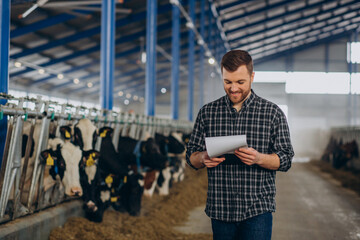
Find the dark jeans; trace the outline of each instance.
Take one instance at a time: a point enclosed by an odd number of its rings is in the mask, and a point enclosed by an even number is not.
[[[263,214],[250,218],[240,222],[226,222],[214,219],[211,219],[212,224],[213,236],[213,240],[270,240],[272,232],[272,212],[268,212]]]

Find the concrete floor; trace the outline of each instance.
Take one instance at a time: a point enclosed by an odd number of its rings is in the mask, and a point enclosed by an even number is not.
[[[328,240],[332,239],[341,240],[351,239],[356,240],[360,240],[360,197],[353,192],[340,186],[340,184],[329,175],[321,172],[315,168],[310,168],[302,163],[294,163],[290,171],[286,173],[278,172],[276,181],[277,189],[277,210],[274,216],[273,236],[272,239],[277,240]],[[190,214],[189,221],[177,229],[183,232],[190,233],[211,233],[211,224],[209,219],[204,212],[204,206],[194,209]]]

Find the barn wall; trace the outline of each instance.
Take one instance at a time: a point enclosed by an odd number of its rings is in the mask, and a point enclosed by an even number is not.
[[[329,128],[333,127],[346,126],[355,123],[355,115],[350,118],[353,113],[353,108],[349,108],[350,102],[349,95],[327,95],[305,94],[285,94],[285,83],[254,83],[253,88],[256,94],[269,100],[279,105],[287,105],[288,109],[288,118],[292,141],[295,149],[296,156],[316,158],[320,157],[328,141]],[[348,66],[346,60],[346,49],[347,37],[330,43],[321,45],[263,63],[254,66],[255,71],[315,71],[324,72],[327,68],[329,72],[348,72]],[[197,79],[195,84],[196,88],[194,92],[194,121],[196,117],[199,109],[198,101],[199,91],[205,91],[205,103],[212,101],[224,95],[224,92],[220,75],[214,74],[212,78],[206,70],[205,76],[210,76],[205,79],[205,86],[200,86]],[[171,97],[169,92],[157,98],[156,115],[160,117],[171,117]],[[180,91],[180,96],[179,119],[187,119],[188,111],[188,91],[186,87],[187,79],[182,79],[183,86]],[[123,110],[133,109],[137,112],[144,113],[144,107],[139,104],[132,104]],[[358,106],[360,105],[360,95],[356,97],[352,96],[352,102],[356,101]],[[357,124],[360,125],[360,111],[357,111]],[[328,48],[329,59],[326,63],[326,48]]]

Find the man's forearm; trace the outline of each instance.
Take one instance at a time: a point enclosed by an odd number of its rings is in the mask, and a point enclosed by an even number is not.
[[[191,164],[196,168],[200,169],[201,168],[205,167],[204,161],[202,156],[202,152],[193,152],[195,153],[191,154],[190,159]]]
[[[259,160],[257,164],[262,167],[271,170],[278,170],[280,166],[280,159],[277,154],[273,153],[274,154],[264,154],[260,153]]]

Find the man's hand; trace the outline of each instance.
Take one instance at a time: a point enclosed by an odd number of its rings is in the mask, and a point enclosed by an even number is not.
[[[244,164],[248,165],[252,165],[256,164],[266,169],[272,170],[276,170],[279,168],[280,164],[280,160],[277,154],[274,153],[270,154],[266,154],[260,153],[256,150],[252,148],[240,148],[236,150],[235,149],[235,154]]]
[[[210,168],[215,167],[225,160],[225,157],[210,158],[208,155],[209,154],[205,151],[206,152],[202,152],[202,161],[206,167]]]
[[[247,165],[259,164],[260,160],[261,160],[260,153],[254,149],[252,148],[240,148],[236,150],[235,149],[235,154],[241,161]]]
[[[202,168],[206,166],[206,167],[210,168],[214,167],[218,165],[225,160],[225,157],[211,158],[209,157],[207,152],[205,151],[201,152],[197,152],[193,153],[190,157],[190,160],[192,164],[195,168]]]

